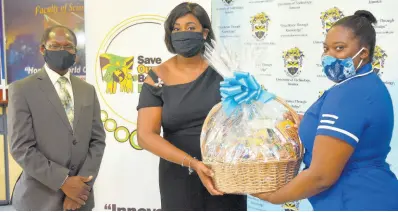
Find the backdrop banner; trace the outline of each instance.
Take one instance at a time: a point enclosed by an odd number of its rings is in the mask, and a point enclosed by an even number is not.
[[[358,9],[370,10],[378,20],[378,24],[375,28],[377,32],[377,44],[373,64],[374,69],[385,83],[390,90],[395,104],[398,104],[397,84],[398,50],[395,45],[398,31],[398,16],[396,12],[397,0],[362,0],[348,1],[344,0],[326,1],[304,0],[213,0],[212,5],[212,20],[215,33],[219,40],[239,54],[240,50],[245,49],[258,52],[261,56],[257,63],[258,70],[252,72],[267,89],[286,99],[298,112],[304,113],[312,103],[316,101],[322,92],[333,85],[322,72],[321,57],[323,50],[323,43],[326,33],[333,23],[345,16],[352,15]],[[283,205],[272,205],[254,198],[248,198],[249,210],[313,210],[307,200]],[[394,172],[398,174],[398,147],[397,128],[395,128],[391,152],[388,159]],[[370,85],[365,89],[373,89]]]
[[[75,65],[70,69],[72,73],[84,79],[86,70],[85,59],[84,13],[84,0],[4,0],[4,17],[6,41],[6,58],[7,62],[6,67],[8,84],[28,76],[35,73],[42,68],[44,63],[43,56],[39,53],[42,35],[45,29],[51,26],[58,25],[63,25],[72,29],[75,33],[77,37],[78,47],[77,60]]]
[[[120,0],[85,1],[86,34],[87,56],[87,81],[95,86],[102,108],[102,118],[107,134],[107,145],[100,172],[95,185],[95,192],[96,210],[110,210],[114,211],[127,210],[158,210],[160,206],[160,199],[158,181],[158,158],[150,153],[141,149],[137,143],[136,121],[137,117],[136,107],[144,78],[150,68],[156,66],[169,59],[172,55],[168,52],[164,42],[164,22],[166,17],[175,6],[184,1],[180,0],[154,0],[142,1]],[[197,1],[210,13],[210,0]]]

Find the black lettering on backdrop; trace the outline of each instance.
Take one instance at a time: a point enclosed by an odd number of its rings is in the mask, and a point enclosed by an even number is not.
[[[138,57],[138,63],[141,64],[161,64],[162,61],[160,57],[145,57],[141,55],[139,56]]]
[[[160,209],[143,208],[129,207],[125,208],[127,207],[119,207],[115,204],[105,204],[104,209],[104,210],[117,211],[160,211]]]

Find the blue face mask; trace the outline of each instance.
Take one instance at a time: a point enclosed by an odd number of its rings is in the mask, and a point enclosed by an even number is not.
[[[340,59],[327,55],[322,56],[322,61],[323,71],[328,78],[332,81],[336,83],[338,83],[355,75],[356,73],[356,69],[360,67],[363,61],[362,59],[356,68],[355,69],[353,59],[359,55],[363,50],[365,48],[362,48],[353,58]]]

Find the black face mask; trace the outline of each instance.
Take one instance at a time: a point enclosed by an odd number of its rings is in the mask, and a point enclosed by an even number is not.
[[[202,49],[205,41],[203,37],[203,33],[199,32],[177,32],[171,34],[171,39],[173,47],[177,54],[178,54],[186,58],[189,58],[197,55]]]
[[[73,54],[65,50],[55,51],[45,50],[44,60],[49,66],[51,68],[58,70],[66,70],[74,65],[76,57],[76,54]]]

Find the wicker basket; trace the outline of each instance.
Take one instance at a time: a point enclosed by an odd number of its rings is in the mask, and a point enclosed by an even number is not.
[[[276,191],[292,180],[298,173],[302,161],[303,153],[303,146],[298,138],[297,141],[299,148],[299,154],[296,159],[267,161],[268,162],[261,161],[239,162],[233,164],[229,164],[218,162],[209,162],[208,158],[206,158],[203,151],[205,143],[201,137],[201,147],[203,158],[203,162],[212,169],[215,175],[213,179],[216,187],[219,191],[230,194],[251,194]],[[221,103],[215,105],[209,113],[204,123],[202,132],[208,132],[208,124],[211,118],[217,111],[221,109]],[[283,100],[277,97],[275,100],[287,108],[291,113],[295,122],[299,122],[299,117],[295,111]]]

